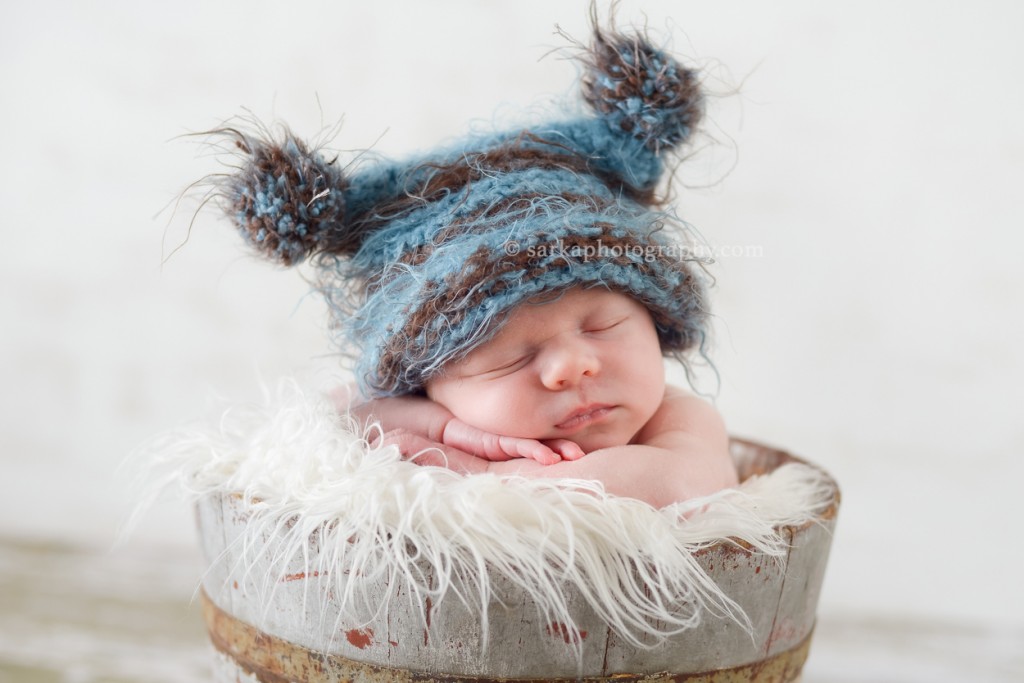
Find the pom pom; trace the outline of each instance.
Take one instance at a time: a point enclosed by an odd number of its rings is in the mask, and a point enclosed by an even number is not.
[[[641,36],[606,35],[596,30],[588,61],[589,72],[583,79],[583,96],[595,111],[605,119],[611,129],[639,139],[655,153],[676,146],[689,137],[702,116],[702,98],[696,73],[683,67],[670,56],[654,48]]]
[[[329,250],[344,237],[345,200],[343,194],[347,181],[332,162],[325,161],[317,150],[311,150],[285,128],[281,142],[273,141],[269,135],[249,135],[233,130],[224,131],[231,134],[243,157],[243,162],[239,170],[225,181],[222,193],[226,201],[225,211],[233,218],[245,239],[266,257],[287,266],[298,264],[313,253]]]

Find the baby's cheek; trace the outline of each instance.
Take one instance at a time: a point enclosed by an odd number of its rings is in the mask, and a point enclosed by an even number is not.
[[[537,438],[539,433],[537,425],[539,408],[536,401],[513,389],[478,392],[464,401],[466,416],[458,416],[464,421],[486,431],[498,434],[531,438]]]

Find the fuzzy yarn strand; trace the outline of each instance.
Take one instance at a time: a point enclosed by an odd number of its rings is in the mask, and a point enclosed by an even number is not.
[[[584,77],[582,85],[583,97],[597,113],[605,119],[610,128],[641,140],[654,154],[676,146],[690,136],[702,117],[703,101],[696,72],[683,67],[667,54],[653,47],[642,37],[603,33],[596,29],[588,60],[589,71]]]
[[[226,178],[221,193],[225,201],[225,212],[232,218],[245,240],[266,258],[286,266],[296,265],[312,254],[332,248],[345,240],[345,200],[343,194],[348,182],[334,164],[325,160],[318,150],[310,148],[285,127],[281,140],[275,140],[268,134],[251,134],[232,129],[220,131],[234,138],[234,144],[241,158],[241,164],[236,173]]]

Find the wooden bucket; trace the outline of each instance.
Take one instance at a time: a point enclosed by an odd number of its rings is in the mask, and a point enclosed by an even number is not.
[[[293,681],[316,683],[403,681],[601,681],[778,682],[797,681],[807,655],[839,500],[838,487],[831,505],[815,522],[779,530],[790,548],[784,562],[723,542],[699,552],[699,561],[712,579],[745,611],[754,626],[752,635],[732,620],[706,615],[701,624],[650,648],[639,648],[621,639],[596,616],[581,597],[571,605],[578,630],[571,634],[563,624],[538,624],[538,613],[527,597],[488,607],[489,647],[482,647],[479,620],[455,597],[428,608],[426,629],[418,606],[412,606],[400,586],[381,584],[381,595],[392,594],[388,606],[354,624],[346,622],[328,592],[326,601],[309,588],[313,578],[299,572],[287,575],[268,592],[248,590],[259,567],[247,573],[240,541],[249,515],[240,496],[210,496],[196,506],[199,532],[210,569],[204,576],[203,612],[216,654],[215,681],[278,683]],[[786,453],[749,442],[733,440],[733,452],[742,480],[797,459]]]

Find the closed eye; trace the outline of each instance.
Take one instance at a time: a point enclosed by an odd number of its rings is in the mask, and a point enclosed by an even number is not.
[[[605,319],[597,321],[584,327],[584,332],[591,333],[597,333],[611,330],[617,327],[627,320],[629,316],[623,316],[610,319]]]
[[[515,371],[526,365],[532,357],[528,354],[524,354],[516,357],[507,362],[488,368],[479,374],[489,376],[501,376]]]

